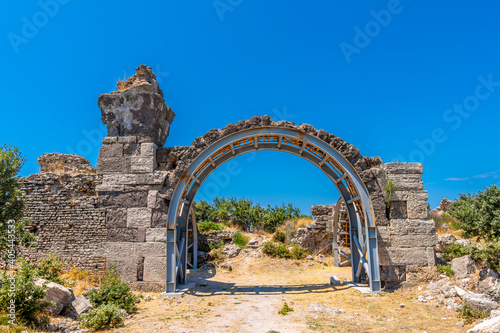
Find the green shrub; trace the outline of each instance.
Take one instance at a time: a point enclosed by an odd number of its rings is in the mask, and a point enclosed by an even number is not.
[[[249,239],[249,237],[240,232],[237,232],[232,235],[232,236],[234,243],[235,244],[242,249],[245,248],[248,243]]]
[[[20,258],[21,266],[14,276],[8,276],[5,271],[0,279],[1,284],[0,289],[0,311],[5,313],[10,314],[9,308],[13,300],[15,307],[15,319],[21,323],[38,325],[43,323],[46,308],[50,305],[55,305],[54,303],[44,300],[45,294],[44,290],[46,286],[37,286],[34,282],[34,270],[32,266]]]
[[[497,185],[493,185],[489,188],[485,188],[484,192],[480,191],[476,194],[460,194],[460,198],[450,205],[449,213],[455,220],[452,226],[457,229],[462,229],[462,235],[466,238],[479,237],[479,239],[494,240],[500,238],[500,190]]]
[[[276,230],[276,231],[273,236],[273,241],[284,243],[286,242],[286,233],[284,231],[280,230]]]
[[[500,272],[500,241],[494,241],[490,242],[487,242],[483,247],[481,251],[479,251],[480,258],[490,264],[490,267],[494,270],[498,272]]]
[[[293,245],[292,246],[291,255],[294,259],[299,260],[304,258],[308,256],[311,253],[306,249],[301,246],[302,245],[295,244]]]
[[[440,273],[444,274],[449,277],[450,277],[454,276],[454,272],[451,267],[452,266],[444,265],[437,265],[437,271]]]
[[[198,230],[202,233],[207,233],[213,230],[218,230],[216,231],[224,230],[225,228],[223,225],[218,223],[208,221],[206,222],[198,222]]]
[[[470,305],[467,300],[463,300],[461,304],[457,309],[458,315],[459,317],[465,319],[466,324],[469,324],[477,320],[489,317],[489,314],[485,312],[477,310]]]
[[[294,311],[293,308],[292,308],[288,305],[286,301],[285,301],[282,308],[278,313],[282,315],[286,315],[290,312]]]
[[[272,242],[267,242],[263,245],[262,250],[263,253],[273,257],[275,256],[276,245]]]
[[[225,258],[225,256],[222,251],[222,248],[214,248],[216,249],[212,249],[208,254],[208,260],[214,264],[218,264],[224,260]]]
[[[396,186],[392,179],[388,179],[385,185],[385,189],[387,196],[387,209],[391,208],[390,207],[391,199],[395,192],[396,188]]]
[[[444,251],[442,257],[442,259],[446,261],[450,261],[456,258],[459,258],[467,255],[471,255],[474,259],[478,259],[478,255],[477,254],[479,250],[478,248],[471,244],[469,245],[463,245],[456,243],[448,246]]]
[[[120,310],[120,307],[114,304],[108,304],[106,305],[102,305],[85,313],[80,316],[81,323],[85,327],[95,330],[111,328],[119,326],[123,324],[125,319],[126,313]]]
[[[272,242],[266,242],[262,248],[262,252],[272,257],[284,258],[288,259],[293,257],[292,253],[291,253],[286,244],[280,243],[276,244]]]
[[[224,247],[224,241],[220,241],[219,243],[214,243],[210,241],[208,245],[209,247],[210,252],[211,250],[218,249]]]
[[[128,312],[132,312],[137,310],[136,302],[140,298],[132,293],[127,283],[121,281],[114,268],[107,272],[104,280],[99,289],[94,289],[85,295],[95,308],[96,308],[102,305],[108,305],[112,304],[117,306],[122,309],[126,310]]]
[[[67,283],[60,278],[63,272],[62,267],[62,263],[59,258],[59,256],[53,255],[49,255],[44,258],[36,265],[35,270],[35,276],[53,282],[63,285],[67,285]]]

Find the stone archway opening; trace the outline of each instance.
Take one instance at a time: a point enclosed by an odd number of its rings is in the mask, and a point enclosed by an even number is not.
[[[268,126],[261,126],[253,128],[237,131],[216,141],[202,151],[186,168],[175,188],[169,206],[167,229],[167,261],[166,288],[167,293],[175,292],[177,283],[186,283],[189,222],[189,215],[197,192],[203,183],[213,171],[234,157],[255,151],[270,150],[286,152],[303,158],[312,163],[325,173],[340,193],[349,217],[352,272],[353,282],[361,282],[366,274],[371,291],[379,291],[381,287],[378,254],[377,237],[374,214],[368,191],[353,166],[336,150],[322,140],[299,129]]]

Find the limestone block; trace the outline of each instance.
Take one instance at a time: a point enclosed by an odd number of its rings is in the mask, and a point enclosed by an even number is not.
[[[417,174],[394,174],[387,177],[394,182],[397,191],[408,191],[423,190],[424,187],[421,175]]]
[[[102,143],[103,145],[116,143],[118,142],[117,137],[113,136],[108,136],[102,139]]]
[[[97,161],[97,166],[96,170],[97,174],[114,173],[119,173],[123,172],[125,163],[125,161],[123,157],[99,157]]]
[[[118,257],[116,258],[133,256],[136,251],[136,243],[132,242],[103,242],[101,244],[100,251],[99,251],[102,256],[107,258],[112,257]]]
[[[136,175],[134,174],[104,174],[102,180],[103,184],[118,185],[135,185],[136,183]]]
[[[476,294],[471,292],[467,292],[462,298],[462,299],[467,300],[470,305],[474,308],[480,311],[484,311],[488,313],[489,313],[493,310],[499,309],[498,308],[498,303],[495,301],[489,296],[485,294]]]
[[[125,228],[127,225],[127,209],[125,208],[109,208],[106,212],[106,224],[107,228]]]
[[[428,191],[421,190],[409,191],[402,191],[396,190],[391,198],[391,200],[398,201],[427,201],[428,199]]]
[[[160,282],[139,281],[130,283],[130,286],[132,290],[142,292],[165,292],[166,285],[165,280]]]
[[[408,218],[413,219],[423,219],[428,218],[429,214],[426,201],[417,201],[411,200],[407,202],[407,208]]]
[[[156,164],[155,157],[153,156],[144,157],[142,156],[131,156],[130,159],[130,171],[133,172],[153,172],[155,168]]]
[[[427,234],[406,234],[402,235],[397,234],[390,236],[391,242],[391,246],[394,247],[406,248],[419,247],[433,247],[438,241],[437,235]]]
[[[390,204],[390,217],[393,219],[404,219],[408,218],[407,207],[407,202],[403,201],[391,201]]]
[[[144,242],[142,243],[136,243],[137,245],[135,249],[135,251],[136,255],[144,257],[165,257],[166,255],[166,243],[164,242]]]
[[[144,257],[144,274],[143,281],[148,282],[161,282],[166,281],[166,257]]]
[[[405,266],[381,266],[380,268],[380,272],[381,280],[387,282],[401,282],[406,280],[406,273]]]
[[[123,155],[123,144],[119,143],[114,143],[112,144],[108,144],[99,149],[99,157],[122,157]]]
[[[152,173],[146,173],[136,174],[136,180],[137,184],[142,185],[142,184],[153,185],[163,185],[168,175],[168,172],[159,170],[161,171],[155,171]]]
[[[147,206],[147,201],[148,191],[126,191],[122,192],[99,192],[98,200],[100,207],[109,207],[124,208],[136,206]]]
[[[143,208],[128,208],[127,213],[127,228],[147,228],[151,227],[152,219],[152,209],[145,207]]]
[[[467,331],[467,333],[477,333],[496,332],[500,332],[500,316],[496,316],[486,320],[482,321],[477,324],[472,328]]]
[[[148,203],[147,207],[150,208],[154,209],[157,208],[157,196],[159,191],[157,190],[150,190],[148,194]]]
[[[391,242],[391,239],[390,230],[389,226],[377,226],[378,245],[381,246],[386,246],[384,247],[390,246]]]
[[[82,295],[81,295],[75,299],[72,303],[72,305],[78,315],[80,315],[88,311],[89,310],[93,309],[93,307],[89,301]]]
[[[63,286],[59,284],[42,279],[35,279],[34,283],[41,288],[45,283],[45,299],[49,301],[53,301],[55,303],[55,307],[50,305],[48,309],[52,316],[56,316],[60,314],[64,307],[70,304],[75,298],[72,289]]]
[[[156,155],[156,150],[157,146],[154,143],[146,142],[145,143],[141,143],[141,156],[147,157],[151,157]]]
[[[130,228],[108,228],[108,241],[113,242],[137,242],[138,240],[138,229]]]
[[[487,277],[484,281],[479,282],[478,288],[478,292],[489,295],[491,297],[496,301],[500,301],[500,279],[493,277],[489,276],[491,277]]]
[[[412,163],[396,162],[393,162],[389,163],[385,163],[383,166],[387,173],[392,174],[423,174],[423,165],[420,163]]]
[[[152,221],[152,225],[150,225],[154,228],[165,228],[167,227],[167,223],[168,215],[166,212],[156,210],[153,212]]]
[[[429,247],[426,249],[427,255],[428,266],[432,266],[432,267],[436,265],[436,258],[435,251],[433,247]]]
[[[433,220],[415,219],[390,219],[390,226],[391,234],[435,234],[435,224]]]
[[[115,268],[117,273],[119,274],[122,281],[127,282],[133,282],[138,280],[138,272],[142,271],[143,262],[143,258],[136,256],[123,254],[113,257],[106,257],[106,270],[111,270],[109,269]]]
[[[146,242],[166,242],[166,229],[164,228],[147,228],[145,232],[146,236]]]
[[[125,143],[123,144],[130,143],[136,143],[137,141],[137,137],[135,136],[121,136],[117,138],[118,143]]]
[[[451,267],[455,274],[455,278],[460,279],[466,278],[468,276],[472,274],[474,274],[477,269],[476,263],[475,262],[470,255],[467,255],[462,257],[453,259],[451,263]]]
[[[427,265],[427,253],[425,247],[403,248],[389,247],[384,248],[379,248],[379,257],[380,265],[385,266],[389,266],[394,265],[398,266],[403,265]]]

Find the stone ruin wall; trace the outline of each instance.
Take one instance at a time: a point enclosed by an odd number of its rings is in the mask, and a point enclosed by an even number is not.
[[[297,126],[287,121],[274,121],[268,116],[256,117],[228,125],[222,129],[212,129],[203,136],[196,138],[189,147],[163,147],[175,114],[164,102],[163,95],[150,68],[141,64],[134,76],[129,79],[121,91],[100,95],[98,102],[102,115],[102,121],[107,125],[108,135],[103,140],[97,163],[97,175],[86,175],[93,178],[97,197],[90,195],[86,211],[81,211],[78,217],[81,224],[87,224],[96,233],[96,237],[88,240],[91,249],[86,259],[90,261],[105,258],[105,267],[115,266],[124,280],[131,283],[134,290],[161,291],[165,288],[166,254],[165,233],[168,207],[174,187],[187,167],[205,148],[226,135],[248,128],[268,126],[293,128],[315,136],[329,144],[343,155],[354,167],[367,187],[372,203],[379,234],[379,251],[382,281],[389,283],[409,283],[424,278],[435,265],[433,245],[437,242],[433,221],[427,220],[427,192],[423,191],[422,164],[392,163],[382,164],[380,157],[363,157],[355,147],[333,135],[307,124]],[[55,227],[38,236],[48,240],[36,251],[48,253],[50,240],[62,236],[63,240],[49,248],[64,252],[64,246],[72,236],[61,233],[62,227]],[[38,203],[28,206],[28,214],[36,223],[50,220],[49,208],[37,215]],[[388,208],[385,188],[387,179],[393,180],[397,189]],[[61,194],[59,203],[52,201],[50,207],[71,207],[71,200]],[[40,189],[41,197],[46,197],[50,191],[48,187],[45,193]],[[38,191],[28,190],[35,199]],[[28,178],[49,177],[53,176],[33,175]],[[41,199],[42,208],[50,205]],[[55,221],[63,221],[66,215],[62,211],[63,216]],[[56,222],[43,222],[56,226]],[[85,253],[82,248],[78,253]]]
[[[34,263],[50,254],[59,255],[60,259],[70,266],[75,266],[86,269],[92,272],[104,272],[106,259],[101,255],[101,245],[108,237],[105,226],[106,211],[97,207],[97,195],[96,188],[100,180],[88,161],[82,157],[74,155],[44,154],[38,160],[42,172],[21,179],[23,192],[26,200],[25,216],[31,220],[30,228],[36,238],[37,246],[26,249],[21,249],[21,256]]]

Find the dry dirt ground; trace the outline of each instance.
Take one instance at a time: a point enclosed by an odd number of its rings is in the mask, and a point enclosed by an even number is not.
[[[149,302],[141,301],[138,312],[125,321],[125,326],[105,332],[247,332],[251,333],[266,332],[417,332],[464,332],[473,325],[458,328],[457,323],[462,320],[457,317],[456,312],[435,300],[426,303],[418,302],[417,297],[421,292],[416,288],[378,294],[363,294],[348,285],[333,286],[329,284],[330,277],[335,275],[342,281],[350,281],[351,269],[333,267],[330,257],[323,263],[306,260],[298,261],[282,259],[258,258],[241,255],[228,261],[232,267],[232,272],[219,268],[192,270],[188,276],[189,282],[197,282],[196,287],[179,299],[159,299],[157,294],[149,294],[154,298]],[[277,314],[285,302],[294,310],[286,315]]]

